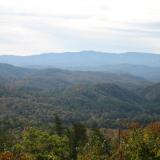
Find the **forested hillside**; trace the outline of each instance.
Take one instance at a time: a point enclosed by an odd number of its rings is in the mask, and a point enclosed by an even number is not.
[[[160,114],[160,84],[149,81],[131,74],[90,71],[78,71],[64,70],[55,68],[41,69],[30,69],[18,67],[6,64],[0,64],[0,160],[95,160],[116,160],[120,158],[127,159],[142,159],[146,160],[155,159],[159,159],[160,155],[159,146],[159,138],[160,132],[159,128]]]
[[[101,72],[94,72],[72,71],[56,69],[27,69],[6,64],[1,64],[0,73],[0,101],[1,105],[0,106],[1,110],[0,117],[3,121],[7,115],[10,118],[15,118],[19,121],[24,120],[22,121],[28,120],[35,123],[50,123],[52,116],[56,113],[60,114],[67,124],[71,124],[72,122],[81,121],[85,122],[89,127],[96,123],[101,127],[109,127],[114,128],[119,126],[123,121],[127,122],[128,121],[136,120],[144,124],[155,120],[159,120],[159,84],[154,84],[144,79],[127,74],[117,74]]]

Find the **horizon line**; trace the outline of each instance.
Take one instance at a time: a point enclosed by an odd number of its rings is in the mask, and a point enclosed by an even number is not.
[[[83,50],[79,51],[63,51],[65,52],[61,51],[57,52],[56,51],[50,52],[40,52],[36,54],[36,52],[34,55],[34,53],[26,55],[12,54],[3,54],[1,55],[0,53],[0,56],[13,56],[24,57],[33,56],[37,56],[51,54],[67,54],[72,53],[70,54],[74,53],[76,54],[85,52],[89,52],[101,54],[116,54],[114,55],[118,54],[116,55],[125,54],[132,54],[130,53],[145,54],[160,55],[160,52],[153,52],[153,53],[149,51],[148,52],[136,51],[132,51],[116,52],[102,51],[92,50]]]

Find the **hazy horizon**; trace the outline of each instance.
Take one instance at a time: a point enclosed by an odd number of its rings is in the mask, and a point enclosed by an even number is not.
[[[136,1],[122,0],[118,1],[114,0],[89,0],[83,1],[67,0],[69,1],[61,0],[57,1],[53,0],[36,0],[32,1],[6,0],[0,2],[0,55],[6,55],[10,54],[19,55],[29,55],[52,52],[64,52],[68,51],[70,52],[86,50],[93,50],[105,52],[112,52],[116,53],[123,52],[143,52],[160,53],[160,32],[159,28],[160,24],[160,1],[156,0],[134,0]]]
[[[70,54],[74,53],[77,54],[85,52],[91,53],[104,54],[118,54],[116,55],[123,54],[130,54],[132,53],[145,54],[159,55],[160,53],[160,52],[142,52],[136,51],[120,52],[113,52],[105,51],[89,50],[82,50],[78,51],[66,51],[62,52],[62,51],[57,52],[59,51],[55,52],[57,51],[49,52],[39,52],[35,53],[21,54],[15,54],[17,53],[13,54],[15,53],[1,54],[0,52],[0,56],[25,56],[23,57],[30,56],[37,56],[41,55],[54,54],[67,54],[72,53]]]

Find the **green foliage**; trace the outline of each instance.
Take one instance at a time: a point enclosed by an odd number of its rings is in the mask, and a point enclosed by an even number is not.
[[[69,138],[70,154],[70,159],[73,160],[77,160],[78,152],[81,151],[81,150],[87,141],[87,138],[86,129],[84,125],[80,123],[76,123],[78,124],[74,124],[72,128],[67,130],[68,140]]]
[[[141,159],[142,160],[156,160],[160,159],[159,150],[160,152],[160,141],[158,142],[156,141],[157,137],[159,140],[160,136],[156,137],[154,140],[153,135],[149,135],[147,132],[143,132],[142,128],[137,130],[133,131],[133,133],[131,133],[129,139],[128,137],[127,145],[125,145],[124,150],[124,152],[126,159],[130,160],[134,159],[137,160]]]
[[[63,128],[64,130],[62,123],[62,121],[58,115],[55,115],[54,124],[55,124],[54,127],[55,125],[54,129],[55,127],[55,131],[60,137],[63,133]]]
[[[112,130],[108,130],[102,133],[99,129],[87,129],[82,123],[77,123],[67,129],[61,137],[57,133],[51,134],[47,131],[42,130],[30,127],[22,131],[16,140],[12,138],[10,144],[7,138],[11,136],[9,135],[5,138],[1,137],[1,142],[0,159],[5,160],[160,160],[160,123],[153,123],[148,126],[144,128],[139,127],[136,123],[131,124],[129,129],[121,130]],[[5,149],[3,144],[9,144]]]
[[[79,160],[89,159],[92,160],[104,160],[108,158],[110,156],[111,152],[111,146],[110,141],[109,139],[105,139],[104,135],[97,129],[96,129],[92,131],[88,142],[83,149],[82,155],[81,153],[79,156]]]
[[[36,158],[38,160],[60,160],[68,157],[68,151],[69,147],[68,145],[68,141],[67,137],[60,137],[57,135],[50,135],[46,132],[36,129],[32,128],[25,130],[22,136],[22,140],[19,144],[15,145],[15,152],[21,153],[25,153],[30,154]]]

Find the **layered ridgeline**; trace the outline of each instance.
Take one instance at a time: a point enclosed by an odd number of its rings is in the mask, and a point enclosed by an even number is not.
[[[159,54],[139,53],[134,52],[117,54],[111,53],[98,52],[90,51],[83,51],[81,52],[75,52],[55,53],[51,53],[29,56],[0,56],[0,62],[3,63],[8,63],[14,65],[23,67],[36,68],[57,68],[73,70],[88,71],[105,71],[113,73],[127,73],[142,77],[147,79],[150,80],[158,82],[160,79],[160,56]]]
[[[36,124],[41,123],[43,124],[52,122],[53,116],[58,113],[65,121],[66,124],[79,121],[85,121],[90,126],[97,124],[104,127],[118,127],[122,122],[133,121],[138,121],[144,124],[155,120],[159,120],[160,108],[160,104],[159,97],[160,89],[159,85],[144,79],[132,75],[103,72],[83,71],[72,71],[52,68],[48,69],[30,69],[18,67],[6,64],[1,64],[0,71],[0,120],[6,119],[6,117],[17,120],[19,123],[28,124]]]
[[[50,53],[37,55],[27,56],[9,56],[11,55],[0,56],[0,62],[3,63],[7,63],[22,66],[26,65],[27,66],[40,66],[67,67],[79,67],[83,66],[90,67],[94,67],[104,65],[122,64],[126,64],[143,65],[160,67],[160,55],[158,54],[144,53],[139,53],[133,52],[117,54],[112,53],[108,53],[91,51],[83,51],[81,52],[74,52],[54,53]]]

